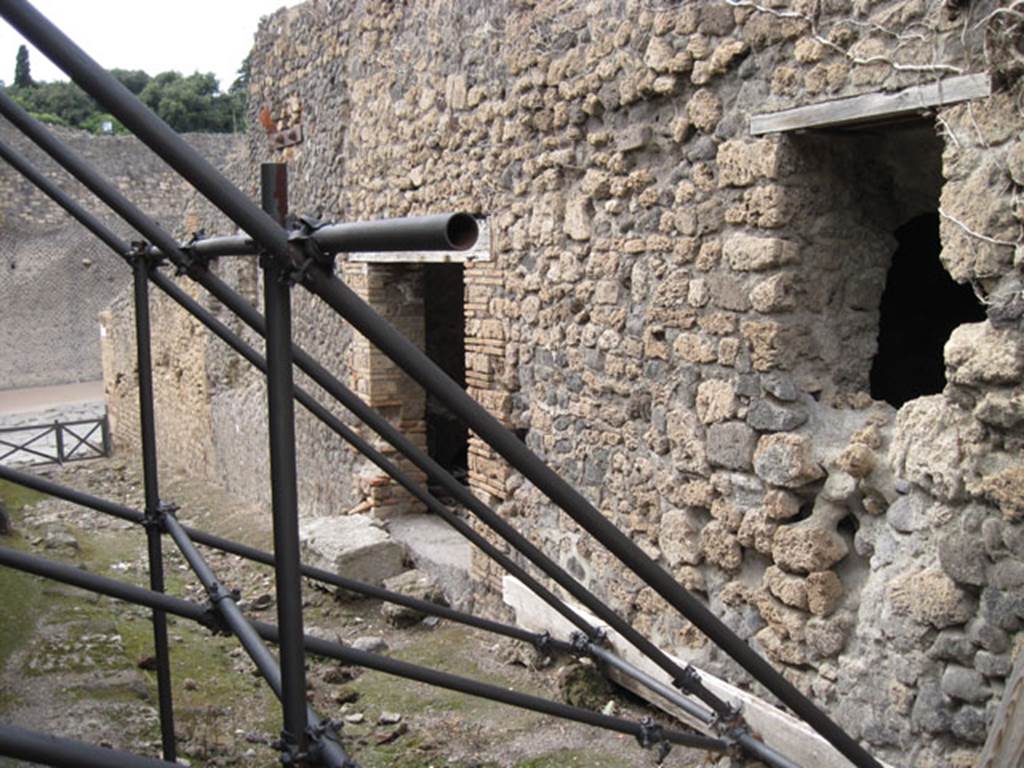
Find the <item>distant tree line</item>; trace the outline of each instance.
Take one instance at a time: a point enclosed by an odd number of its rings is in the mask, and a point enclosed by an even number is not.
[[[113,69],[109,72],[155,112],[177,132],[237,132],[243,130],[249,84],[249,57],[245,58],[238,72],[238,76],[225,93],[221,92],[216,77],[211,73],[196,73],[186,76],[174,70],[152,76],[141,70]],[[79,128],[97,133],[107,130],[116,133],[127,132],[121,124],[75,84],[70,82],[35,82],[31,76],[28,49],[22,45],[17,52],[14,83],[4,88],[5,92],[36,118],[47,123]]]

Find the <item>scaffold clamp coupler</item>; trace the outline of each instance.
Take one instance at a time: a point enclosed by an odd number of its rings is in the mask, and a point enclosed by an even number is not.
[[[653,721],[652,717],[648,716],[642,719],[640,723],[640,730],[635,737],[642,748],[647,749],[657,749],[656,762],[659,766],[671,752],[671,745],[665,736],[662,727]]]
[[[589,654],[589,646],[592,640],[587,635],[580,631],[574,631],[570,636],[569,642],[572,653],[577,656],[584,656]]]

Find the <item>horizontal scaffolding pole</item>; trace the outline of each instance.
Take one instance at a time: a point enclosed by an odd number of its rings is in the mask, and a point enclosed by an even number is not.
[[[375,599],[407,607],[417,611],[518,640],[559,653],[570,653],[572,649],[569,643],[555,639],[514,626],[467,614],[452,608],[405,595],[303,564],[301,568],[303,575],[326,585],[343,589]],[[144,515],[138,511],[21,471],[0,465],[0,478],[123,520],[141,525],[145,523]],[[187,526],[183,526],[184,531],[196,543],[255,562],[270,566],[274,566],[274,556],[268,552]]]
[[[650,727],[644,724],[552,701],[437,670],[362,651],[307,635],[304,639],[305,647],[313,654],[470,695],[641,738],[652,736]],[[0,565],[11,567],[147,607],[156,608],[211,627],[211,609],[188,601],[127,584],[111,578],[88,573],[72,566],[0,547]],[[667,728],[659,729],[658,736],[674,744],[716,751],[727,750],[731,744],[727,741]],[[276,642],[279,628],[269,623],[244,620],[260,637],[271,642]]]
[[[332,394],[431,476],[440,482],[490,526],[520,550],[525,548],[527,556],[560,584],[657,662],[657,654],[667,657],[537,550],[431,459],[413,446],[408,440],[296,346],[296,356],[301,366]],[[332,414],[307,395],[301,397],[300,401],[328,426],[376,463],[416,496],[567,618],[594,638],[595,632],[582,618],[481,537],[443,505],[405,477],[381,454],[359,438]],[[152,270],[149,275],[165,292],[256,366],[265,369],[262,357],[166,277]],[[53,138],[41,141],[34,133],[46,133],[13,104],[6,115],[28,134],[59,162],[66,156],[70,158],[70,170],[109,204],[101,179],[75,158]],[[97,220],[67,198],[37,173],[25,175],[116,251],[124,254],[128,248]],[[729,706],[705,689],[690,667],[683,671],[670,661],[660,665],[676,677],[680,686],[713,706],[719,714],[730,714]],[[262,333],[262,317],[203,269],[188,270],[196,278],[197,272],[216,284],[207,288],[231,308],[234,300],[244,319],[254,316],[251,326]],[[535,636],[526,641],[560,652],[572,652],[564,642]],[[126,202],[127,220],[133,220],[132,204]],[[115,194],[112,206],[120,213]],[[27,164],[19,163],[14,166],[21,171]],[[144,216],[136,209],[134,218],[140,219]],[[217,291],[213,287],[222,287],[224,295]]]
[[[168,762],[121,751],[105,748],[82,742],[39,733],[8,724],[0,724],[0,755],[59,768],[167,768]]]
[[[291,345],[295,361],[315,382],[429,475],[535,565],[644,652],[653,653],[658,650],[624,622],[596,602],[582,586],[475,497],[464,486],[299,347]],[[169,253],[172,261],[259,334],[265,336],[265,319],[250,304],[198,262],[178,250],[172,238],[92,168],[30,116],[8,96],[0,90],[0,111],[5,117],[135,229]],[[456,530],[520,580],[551,607],[589,636],[596,637],[598,632],[545,587],[443,505],[399,473],[396,466],[306,394],[299,401],[329,427],[399,482]],[[151,270],[154,282],[253,364],[266,371],[264,358],[180,290],[171,289],[173,282]],[[126,259],[129,249],[101,223],[76,204],[68,211]],[[62,206],[69,200],[46,179],[36,172],[25,175]],[[22,161],[14,165],[19,171],[28,165]]]
[[[293,230],[290,236],[294,243],[311,242],[323,257],[341,253],[393,251],[460,251],[470,249],[476,242],[479,230],[475,219],[468,213],[455,213],[348,223],[322,225],[308,232]],[[252,238],[244,235],[233,235],[196,239],[179,245],[178,249],[203,259],[233,256],[257,255],[261,250]],[[159,258],[172,256],[156,247],[150,247],[146,253]]]

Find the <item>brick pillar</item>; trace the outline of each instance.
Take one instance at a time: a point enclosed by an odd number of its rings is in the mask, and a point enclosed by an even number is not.
[[[352,348],[352,388],[371,406],[375,408],[419,448],[426,451],[425,396],[423,390],[383,354],[359,334],[354,334]],[[347,263],[344,268],[344,278],[347,284],[383,317],[423,350],[424,344],[423,280],[420,266],[412,264],[389,264]],[[390,515],[423,510],[422,505],[382,472],[373,467],[371,474],[365,477],[367,497],[377,515]],[[374,434],[367,430],[365,436],[417,482],[423,483],[424,475]]]

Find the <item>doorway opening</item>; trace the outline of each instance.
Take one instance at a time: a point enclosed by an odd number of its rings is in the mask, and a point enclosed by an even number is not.
[[[449,264],[423,264],[425,353],[461,387],[466,387],[465,357],[464,267],[461,263]],[[468,483],[468,431],[465,425],[433,395],[427,395],[425,417],[428,454],[457,479],[464,484]],[[432,483],[429,487],[432,493],[443,498],[447,495]]]
[[[881,301],[877,353],[874,358],[870,375],[870,391],[873,398],[885,401],[898,408],[910,399],[941,392],[945,385],[943,348],[952,331],[961,324],[985,320],[985,313],[970,286],[956,283],[945,270],[940,260],[939,215],[931,212],[915,216],[894,232],[899,243],[889,268]]]

